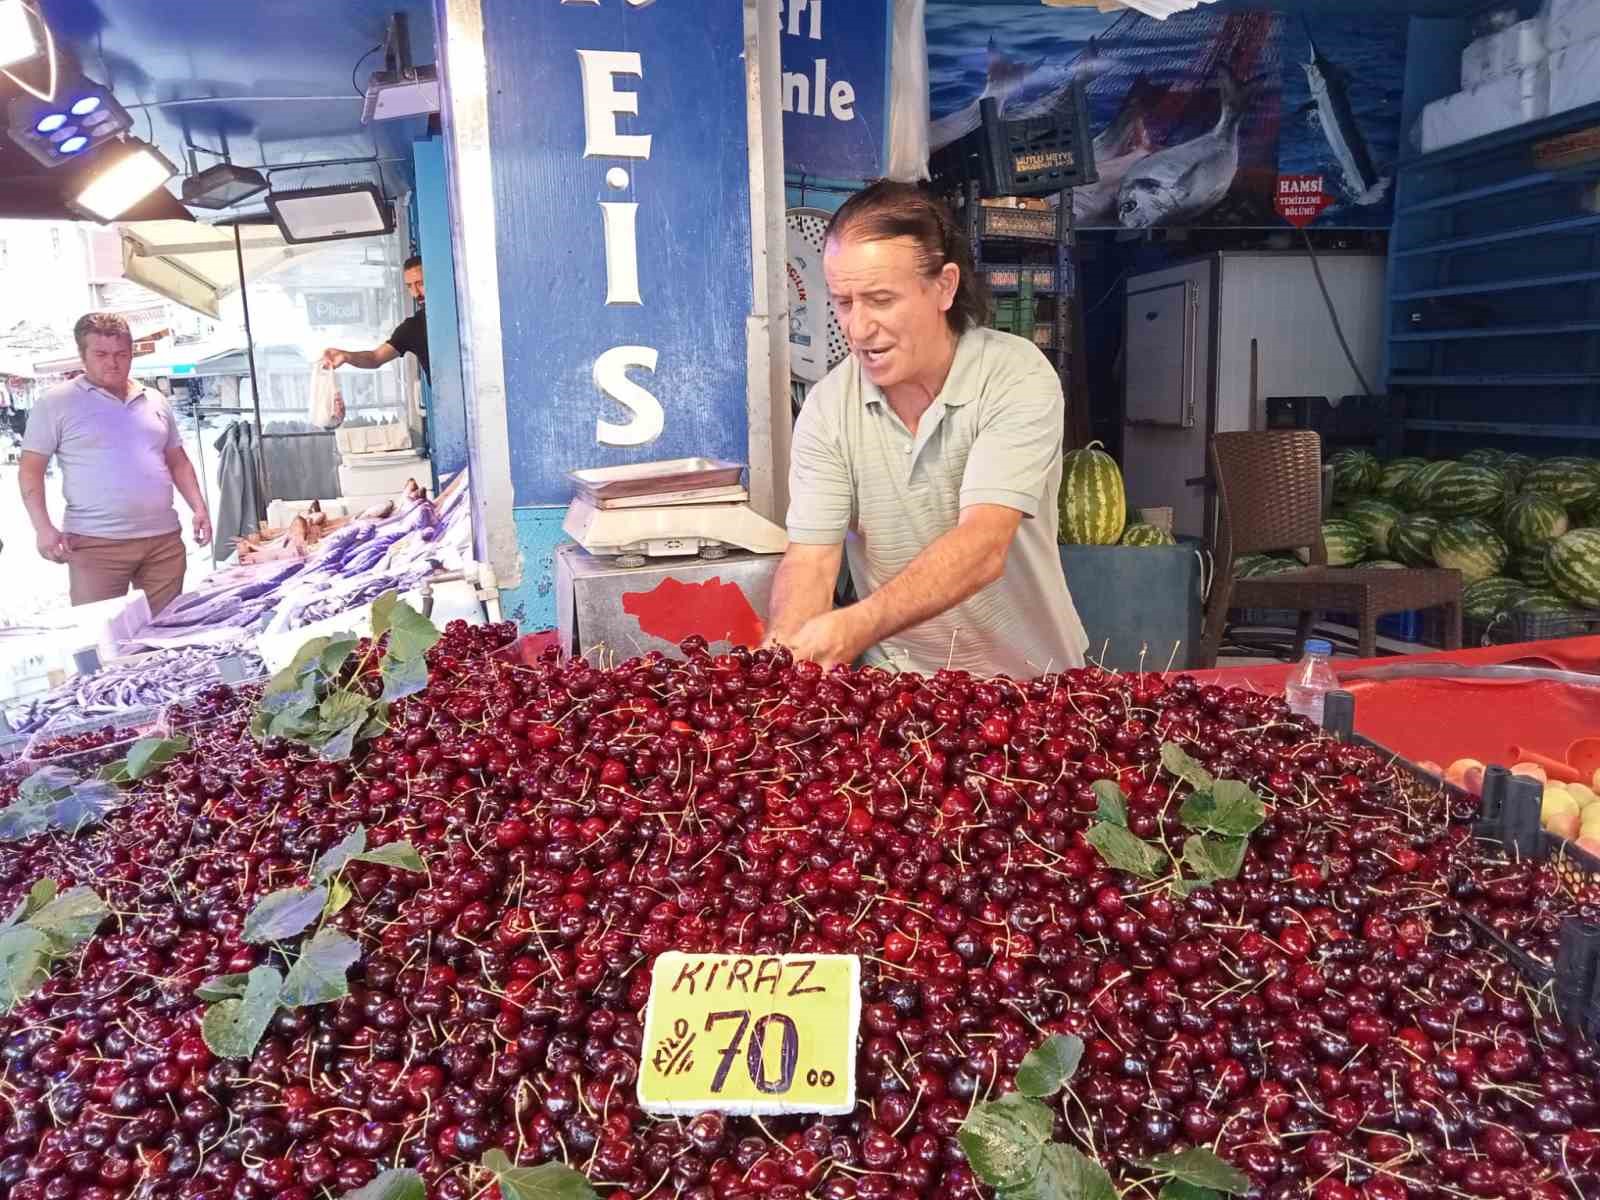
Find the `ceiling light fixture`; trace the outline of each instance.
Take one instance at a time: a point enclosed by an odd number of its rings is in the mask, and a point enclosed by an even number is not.
[[[21,0],[0,0],[0,68],[13,66],[30,60],[40,54],[45,47],[36,24],[37,19],[30,5]]]
[[[394,230],[394,211],[375,185],[368,183],[269,193],[265,202],[287,243],[302,244],[388,234]]]
[[[397,13],[390,17],[385,42],[385,69],[373,73],[367,86],[362,117],[363,123],[420,116],[440,112],[440,86],[436,66],[414,67],[411,61],[408,19],[404,13]]]
[[[115,99],[107,88],[79,75],[54,101],[44,101],[30,95],[18,95],[10,101],[8,132],[12,140],[38,162],[48,167],[59,165],[69,157],[110,142],[129,131],[134,123],[132,117]]]
[[[257,170],[223,162],[185,179],[182,188],[182,201],[186,206],[217,210],[232,207],[268,189],[268,180]]]
[[[119,148],[109,148],[97,155],[89,170],[88,181],[68,206],[86,217],[101,223],[111,223],[178,174],[177,168],[153,146],[136,139],[128,139]]]

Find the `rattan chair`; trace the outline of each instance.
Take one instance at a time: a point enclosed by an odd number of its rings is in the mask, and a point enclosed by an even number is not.
[[[1361,657],[1376,656],[1376,619],[1391,613],[1433,608],[1443,609],[1445,649],[1460,649],[1462,578],[1458,571],[1433,569],[1329,568],[1322,538],[1321,456],[1319,435],[1308,430],[1217,434],[1211,442],[1211,458],[1220,510],[1216,580],[1211,593],[1202,648],[1202,666],[1214,667],[1231,607],[1291,610],[1299,613],[1295,644],[1297,659],[1316,621],[1326,612],[1356,614]],[[1235,560],[1244,554],[1310,548],[1310,567],[1267,577],[1236,579]]]

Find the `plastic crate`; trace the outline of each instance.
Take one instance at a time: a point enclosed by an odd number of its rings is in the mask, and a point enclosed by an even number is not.
[[[1511,641],[1524,642],[1587,636],[1600,633],[1600,611],[1587,610],[1568,614],[1510,613],[1509,617],[1512,633]]]
[[[1545,963],[1509,941],[1491,926],[1467,913],[1460,913],[1482,943],[1491,948],[1531,986],[1549,992],[1559,1018],[1591,1040],[1600,1042],[1600,928],[1570,917],[1561,924],[1556,962]],[[1538,812],[1532,807],[1526,781],[1511,792],[1511,777],[1504,768],[1489,767],[1474,836],[1516,854],[1520,848],[1541,860],[1556,859],[1557,875],[1577,900],[1600,895],[1600,858],[1537,826]],[[1444,788],[1456,796],[1468,795],[1370,739],[1353,733],[1355,699],[1349,692],[1333,692],[1326,699],[1325,729],[1334,736],[1378,750],[1419,779]],[[1529,841],[1524,840],[1522,827],[1531,819],[1538,834]],[[1507,807],[1507,796],[1519,796],[1515,810]],[[1514,821],[1520,828],[1507,828]]]
[[[1035,240],[1053,243],[1057,240],[1057,213],[1052,209],[1045,210],[980,206],[977,211],[977,232],[980,237],[1007,238],[1022,240]]]
[[[1006,265],[992,265],[984,267],[985,276],[991,290],[1002,292],[1017,292],[1021,286],[1024,271],[1030,273],[1034,292],[1054,294],[1060,290],[1060,275],[1057,269],[1047,264],[1032,265],[1010,264]]]

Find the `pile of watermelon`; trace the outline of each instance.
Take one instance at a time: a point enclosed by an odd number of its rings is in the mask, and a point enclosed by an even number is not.
[[[1129,521],[1124,481],[1116,461],[1101,448],[1102,443],[1093,442],[1086,448],[1067,452],[1063,457],[1063,472],[1058,504],[1059,514],[1059,540],[1062,544],[1141,547],[1175,546],[1175,539],[1169,531],[1139,520]]]
[[[1396,459],[1384,463],[1365,450],[1343,450],[1331,456],[1335,502],[1322,527],[1330,565],[1377,568],[1442,567],[1459,570],[1465,579],[1464,616],[1492,624],[1515,614],[1563,615],[1600,607],[1600,460],[1568,456],[1540,460],[1496,449],[1479,449],[1453,460]],[[1301,547],[1295,555],[1247,555],[1236,564],[1240,578],[1293,570],[1309,560],[1309,550]]]

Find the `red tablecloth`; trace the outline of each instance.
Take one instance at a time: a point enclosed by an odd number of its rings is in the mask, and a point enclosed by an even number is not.
[[[1513,665],[1534,666],[1600,676],[1600,636],[1368,660],[1335,658],[1333,665],[1355,697],[1357,731],[1414,760],[1427,759],[1446,765],[1463,757],[1509,764],[1521,756],[1512,747],[1525,747],[1564,761],[1568,745],[1577,737],[1600,735],[1600,689],[1547,680],[1502,680],[1439,678],[1368,680],[1346,678],[1362,668],[1444,664],[1464,666]],[[1195,672],[1202,680],[1259,691],[1281,692],[1293,664],[1274,664]]]

